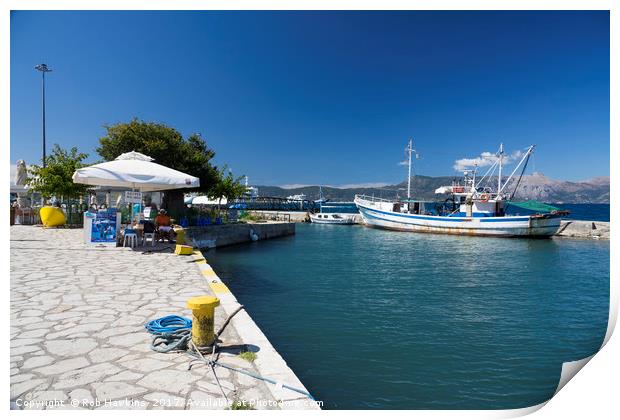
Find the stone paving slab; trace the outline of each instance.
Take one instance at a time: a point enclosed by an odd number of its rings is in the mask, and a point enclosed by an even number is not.
[[[11,347],[10,396],[12,408],[59,409],[79,408],[84,409],[222,409],[228,406],[210,368],[196,363],[188,370],[189,358],[183,354],[158,354],[149,348],[151,337],[142,326],[149,320],[170,314],[176,314],[191,318],[191,311],[185,308],[185,302],[191,296],[213,294],[195,262],[196,256],[176,256],[168,247],[144,254],[151,247],[132,250],[128,248],[98,248],[82,243],[82,229],[44,229],[38,226],[15,226],[10,227],[11,317],[10,335]],[[240,373],[218,367],[215,372],[229,402],[242,399],[265,402],[276,401],[270,388],[264,382],[252,379]],[[231,351],[222,353],[219,361],[258,372],[259,351],[256,363],[247,363],[235,354],[243,343],[234,325],[230,325],[221,338],[223,347],[230,346]],[[216,311],[216,328],[223,323],[227,313],[220,306]],[[277,405],[260,403],[255,408],[274,409]]]

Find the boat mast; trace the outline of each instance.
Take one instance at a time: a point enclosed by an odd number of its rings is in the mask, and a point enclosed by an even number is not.
[[[408,155],[408,180],[407,195],[407,199],[410,200],[410,196],[411,176],[412,154],[413,149],[412,146],[412,139],[410,136],[407,149]]]
[[[532,154],[535,147],[535,145],[531,145],[525,153],[523,157],[516,167],[514,169],[501,189],[498,191],[498,195],[503,191],[510,182],[512,178],[518,169],[523,163],[524,161],[529,160],[529,156]]]
[[[502,167],[503,156],[504,152],[503,147],[503,143],[500,143],[499,156],[499,160],[498,179],[497,194],[498,196],[501,190]]]

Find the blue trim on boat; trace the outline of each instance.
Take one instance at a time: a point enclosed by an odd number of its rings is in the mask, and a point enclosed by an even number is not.
[[[445,216],[426,216],[414,215],[392,212],[388,212],[367,207],[361,205],[357,205],[360,207],[373,212],[405,218],[421,220],[430,220],[452,222],[463,222],[472,221],[476,219],[480,220],[482,222],[506,222],[527,221],[531,218],[527,216],[523,217],[497,217],[465,218],[457,218]]]
[[[471,216],[475,218],[482,217],[493,217],[493,214],[490,212],[474,212]],[[446,217],[466,217],[466,213],[464,212],[460,212],[456,213],[453,213],[449,215],[445,216]]]
[[[490,226],[486,227],[482,226],[469,226],[465,225],[467,226],[458,227],[464,231],[469,230],[480,230],[482,231],[487,230],[492,231],[496,231],[496,228]],[[375,216],[371,214],[365,212],[361,214],[367,218],[379,220],[384,222],[399,223],[406,223],[401,221],[395,221]],[[508,230],[523,229],[523,226],[508,226],[500,228],[503,230]],[[427,227],[427,225],[415,223],[416,222],[407,222],[408,225],[412,226],[416,226]],[[439,229],[446,229],[446,227],[436,226],[432,226],[432,228]],[[535,229],[534,227],[529,229]]]
[[[514,221],[527,221],[531,218],[527,217],[521,217],[517,218],[513,217],[495,217],[493,218],[487,218],[489,219],[484,218],[480,218],[481,223],[482,222],[502,222],[509,221],[507,222]]]

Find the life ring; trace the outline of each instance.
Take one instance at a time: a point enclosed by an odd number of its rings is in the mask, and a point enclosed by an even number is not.
[[[485,203],[488,202],[490,197],[489,194],[485,193],[483,194],[481,194],[480,198],[481,202]]]
[[[255,242],[258,241],[259,237],[252,228],[250,231],[250,237],[251,241]]]

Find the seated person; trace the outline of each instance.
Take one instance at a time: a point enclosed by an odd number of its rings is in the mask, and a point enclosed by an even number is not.
[[[155,219],[155,224],[158,231],[164,233],[168,237],[169,241],[174,239],[175,233],[172,227],[171,218],[167,214],[166,209],[160,209],[159,213]]]

